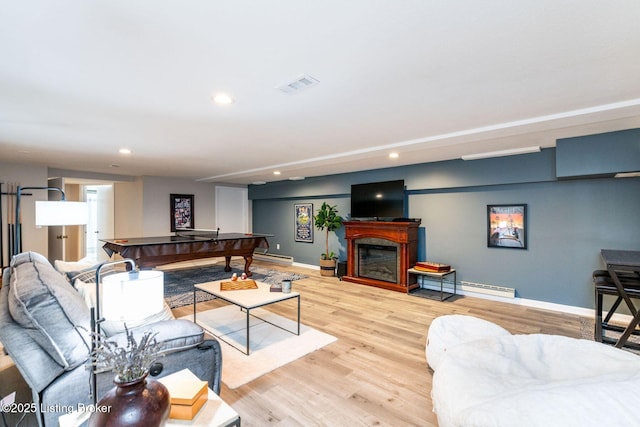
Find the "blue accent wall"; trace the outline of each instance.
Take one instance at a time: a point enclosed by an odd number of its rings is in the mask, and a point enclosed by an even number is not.
[[[640,250],[640,178],[616,179],[612,178],[559,180],[555,177],[555,149],[546,149],[538,153],[507,157],[469,161],[456,160],[313,178],[300,181],[270,183],[262,186],[249,186],[249,196],[253,205],[253,231],[274,234],[270,241],[270,252],[293,256],[296,262],[316,265],[324,247],[324,234],[314,229],[314,243],[294,242],[294,203],[314,203],[314,212],[324,200],[336,205],[343,216],[349,213],[351,184],[356,183],[404,179],[407,188],[408,216],[422,219],[421,230],[424,234],[419,251],[421,258],[450,264],[458,270],[458,280],[490,284],[515,288],[517,297],[581,307],[593,307],[592,270],[604,267],[600,258],[602,248]],[[487,248],[487,204],[512,204],[528,205],[528,249]],[[330,239],[331,250],[340,251],[341,259],[346,259],[344,233],[343,228]]]
[[[632,172],[640,171],[640,129],[629,129],[620,131],[561,139],[557,140],[556,148],[557,162],[557,178],[568,178],[592,176],[612,176],[617,173]]]
[[[323,201],[336,206],[341,217],[349,211],[350,201],[349,197],[334,197],[328,196],[321,199],[310,198],[306,199],[279,199],[253,200],[253,231],[257,233],[273,234],[275,236],[268,239],[270,247],[268,252],[293,256],[296,262],[319,266],[320,255],[325,252],[325,232],[313,228],[314,236],[313,243],[301,242],[296,242],[294,231],[295,227],[294,204],[303,203],[313,203],[314,216]],[[347,255],[344,237],[344,226],[335,232],[329,233],[329,250],[335,252],[340,260],[346,260]],[[280,250],[275,249],[279,243]]]

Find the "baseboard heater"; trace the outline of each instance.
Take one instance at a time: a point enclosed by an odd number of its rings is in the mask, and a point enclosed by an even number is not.
[[[479,283],[464,281],[460,281],[461,290],[471,292],[480,293],[503,297],[510,298],[515,298],[515,289],[501,286],[483,284]]]
[[[284,255],[268,253],[262,253],[256,252],[253,256],[254,259],[278,263],[287,264],[292,264],[294,260],[293,257]]]
[[[500,286],[483,284],[479,283],[464,281],[460,281],[457,286],[457,290],[463,293],[472,293],[496,296],[507,298],[515,298],[515,289]],[[440,291],[440,286],[439,281],[435,280],[432,278],[423,277],[421,282],[421,287],[427,289],[438,291]],[[443,286],[443,292],[453,292],[453,283],[444,281]]]

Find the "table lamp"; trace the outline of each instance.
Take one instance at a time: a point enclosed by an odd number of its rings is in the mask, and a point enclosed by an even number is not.
[[[61,201],[35,201],[36,217],[35,222],[37,226],[68,225],[80,225],[87,224],[88,220],[88,210],[86,202],[70,202],[66,201],[64,192],[58,187],[22,187],[18,186],[16,192],[15,216],[16,226],[14,231],[12,255],[16,255],[22,251],[20,215],[21,201],[21,197],[24,190],[38,190],[57,191],[61,193]]]
[[[35,222],[36,226],[50,226],[73,225],[78,225],[87,224],[87,203],[83,202],[61,201],[35,201]]]
[[[101,313],[105,320],[131,322],[142,320],[162,310],[164,303],[164,272],[155,270],[144,270],[146,271],[127,272],[112,274],[104,277],[100,286],[101,296]]]

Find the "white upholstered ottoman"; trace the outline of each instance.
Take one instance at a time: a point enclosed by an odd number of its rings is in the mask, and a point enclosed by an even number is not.
[[[444,316],[434,320],[428,334],[427,355],[430,364],[434,369],[431,394],[434,411],[437,415],[440,427],[564,427],[639,426],[640,391],[640,356],[594,341],[544,334],[512,335],[495,324],[467,316]]]
[[[435,318],[429,327],[425,350],[427,361],[431,368],[435,371],[439,365],[447,350],[448,349],[458,344],[496,336],[506,336],[510,334],[507,330],[495,324],[472,316],[462,315],[447,315]]]

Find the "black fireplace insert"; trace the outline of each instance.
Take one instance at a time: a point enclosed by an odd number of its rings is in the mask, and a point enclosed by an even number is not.
[[[397,246],[362,244],[358,244],[358,276],[392,283],[397,283]]]

